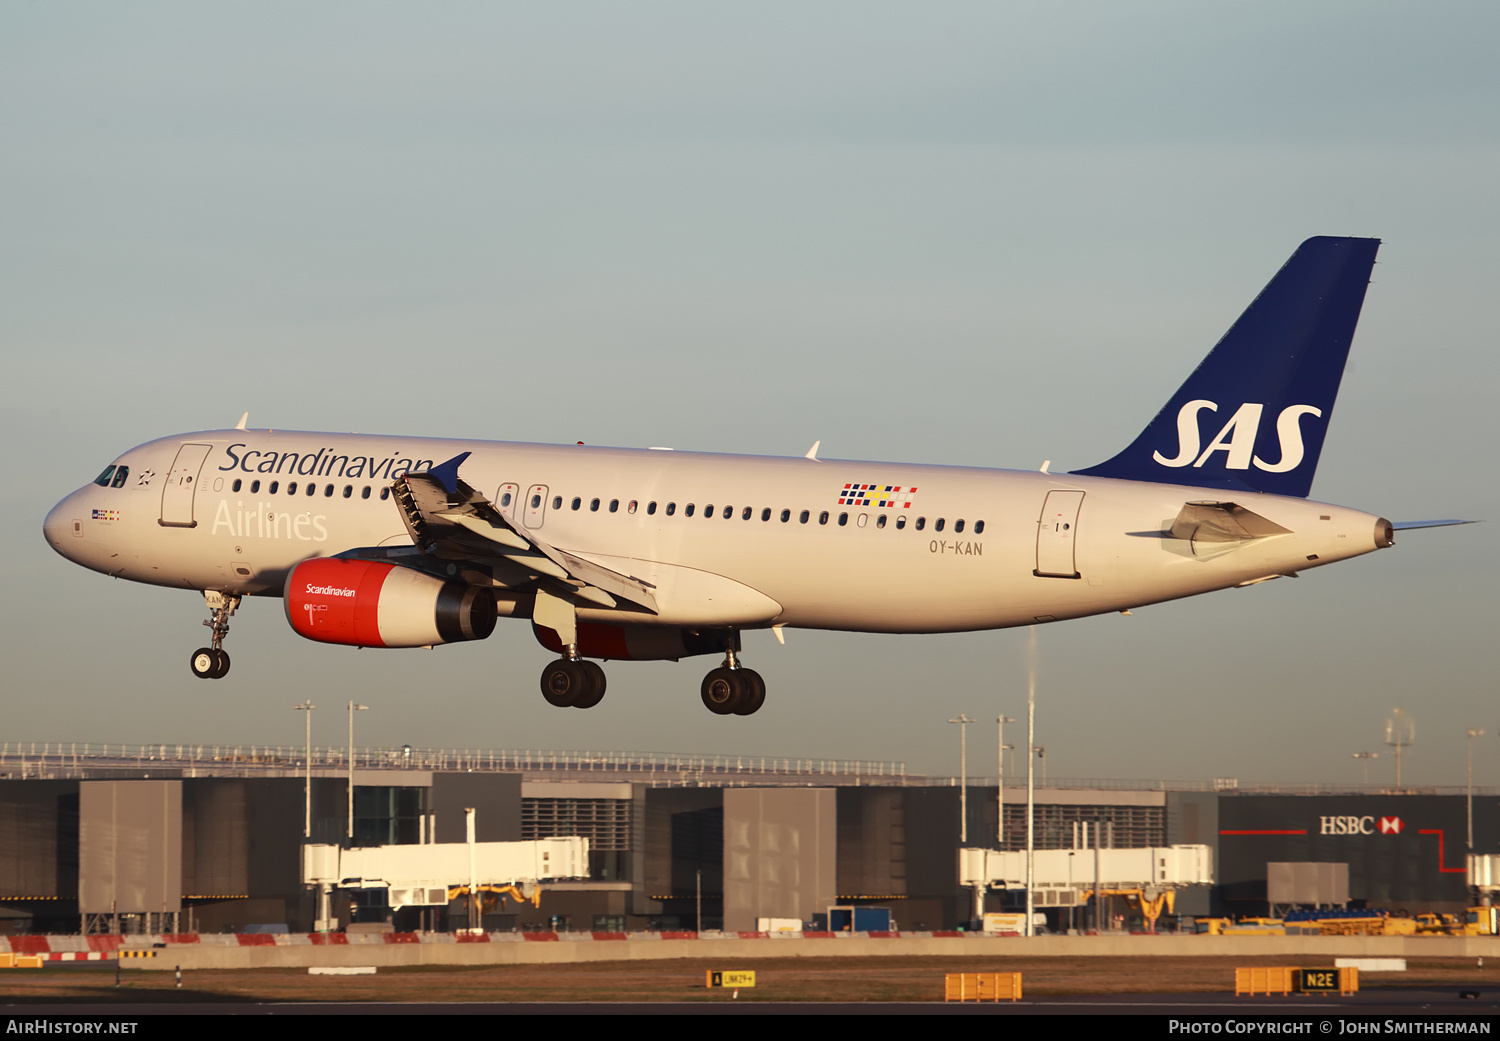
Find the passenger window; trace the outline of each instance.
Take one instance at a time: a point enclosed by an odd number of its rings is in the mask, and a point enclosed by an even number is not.
[[[808,510],[802,510],[799,516],[799,522],[803,524],[809,523],[810,513]]]
[[[104,470],[95,481],[94,483],[101,487],[108,487],[111,479],[117,467],[112,465]]]
[[[512,493],[508,491],[501,496],[501,507],[508,507],[511,505],[512,497]]]
[[[343,497],[347,499],[351,497],[353,490],[352,485],[345,485],[343,491]]]
[[[571,501],[570,506],[573,511],[578,511],[581,507],[581,497],[574,497]]]
[[[259,492],[260,484],[260,480],[254,480],[251,482],[250,491],[253,494]]]
[[[363,486],[362,491],[361,498],[367,500],[369,499],[371,491],[371,486]]]
[[[781,523],[788,523],[792,512],[788,509],[782,509],[780,516]]]
[[[242,484],[240,479],[236,478],[231,485],[232,492],[237,493],[241,490]]]
[[[876,524],[877,528],[882,529],[886,526],[887,520],[887,514],[880,514],[877,519],[877,523]]]
[[[945,522],[945,518],[939,518],[935,523],[935,531],[940,532],[944,530]]]
[[[298,482],[289,482],[287,494],[292,495],[296,495],[298,488]]]
[[[761,518],[763,522],[768,522],[771,518],[772,512],[770,508],[764,508],[762,512]]]
[[[962,533],[964,529],[965,523],[963,519],[959,519],[955,521],[955,527],[954,529],[955,533]]]
[[[648,504],[647,511],[647,515],[654,515],[656,511],[657,504],[654,500]]]
[[[694,516],[695,508],[695,504],[690,503],[685,506],[685,516],[690,517]]]
[[[753,511],[751,507],[747,506],[743,508],[742,515],[743,520],[747,521],[751,519]]]
[[[839,514],[837,522],[839,526],[847,526],[848,516],[847,512]]]
[[[552,507],[554,510],[561,509],[563,500],[561,496],[555,496],[552,503]]]
[[[325,497],[332,497],[334,493],[334,484],[328,484],[325,488]]]
[[[268,491],[272,495],[276,494],[279,486],[279,481],[272,481],[269,486]]]
[[[981,520],[976,521],[974,530],[975,534],[982,534],[984,530],[985,522]]]
[[[316,486],[314,482],[309,482],[306,486],[306,495],[310,497],[316,494]]]
[[[379,498],[383,501],[388,499],[390,494],[390,487],[386,486],[381,489]]]
[[[819,520],[818,521],[820,525],[825,525],[829,522],[830,515],[828,511],[822,511],[819,516]]]
[[[627,506],[627,513],[632,515],[636,513],[638,508],[638,502],[635,500],[631,500]]]
[[[129,472],[128,466],[122,465],[118,467],[110,487],[117,489],[123,487],[128,476]]]
[[[915,528],[918,532],[925,528],[925,517],[918,517],[915,523]]]
[[[619,504],[619,499],[612,499],[609,504],[609,512],[614,513],[618,512]]]
[[[705,508],[704,515],[707,518],[712,519],[714,512],[714,507],[712,504],[708,504]]]
[[[591,512],[598,512],[600,505],[600,501],[597,497],[591,500],[590,507]]]
[[[675,514],[676,508],[675,502],[668,502],[665,512],[667,516],[671,516]]]
[[[733,512],[733,506],[725,506],[723,509],[723,519],[731,519]]]
[[[904,529],[906,522],[905,516],[897,516],[896,525],[897,530],[901,530]]]

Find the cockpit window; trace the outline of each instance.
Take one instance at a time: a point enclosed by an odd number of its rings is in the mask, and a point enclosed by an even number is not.
[[[117,467],[115,475],[111,485],[112,488],[120,488],[124,486],[129,474],[129,466],[121,465]]]
[[[93,483],[101,487],[108,487],[111,479],[117,467],[112,465],[105,469]]]

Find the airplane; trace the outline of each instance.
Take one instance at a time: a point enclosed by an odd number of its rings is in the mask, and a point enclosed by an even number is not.
[[[211,642],[190,656],[194,676],[221,679],[231,666],[223,645],[230,619],[246,596],[282,597],[290,628],[309,640],[359,647],[427,647],[488,638],[502,617],[529,620],[538,641],[557,656],[542,671],[541,692],[552,706],[590,708],[605,696],[604,660],[667,660],[723,654],[701,683],[701,700],[716,715],[750,715],[766,700],[765,680],[739,658],[743,630],[803,628],[885,633],[933,633],[1000,629],[1108,613],[1221,589],[1250,586],[1392,546],[1395,530],[1463,521],[1391,522],[1383,517],[1307,499],[1380,240],[1315,236],[1302,244],[1136,439],[1104,463],[1069,473],[819,459],[817,443],[804,457],[780,458],[638,449],[259,430],[246,426],[166,437],[130,449],[47,514],[44,537],[66,559],[117,578],[202,592]]]

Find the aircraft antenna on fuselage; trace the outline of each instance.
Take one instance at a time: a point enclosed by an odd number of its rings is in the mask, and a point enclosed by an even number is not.
[[[805,454],[805,458],[814,461],[818,461],[817,454],[820,448],[821,441],[817,439]]]
[[[245,411],[242,415],[234,429],[243,431],[247,429],[248,411]]]

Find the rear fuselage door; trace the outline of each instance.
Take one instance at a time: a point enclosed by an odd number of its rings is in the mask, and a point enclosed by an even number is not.
[[[540,528],[544,522],[547,505],[548,485],[534,485],[527,490],[524,511],[524,525],[530,529]]]
[[[187,443],[180,446],[163,490],[159,523],[163,526],[194,527],[194,498],[201,468],[211,449],[211,445]]]
[[[1078,518],[1085,492],[1076,490],[1056,490],[1048,493],[1039,520],[1037,539],[1037,564],[1034,574],[1042,577],[1081,578],[1076,566],[1075,550]]]

